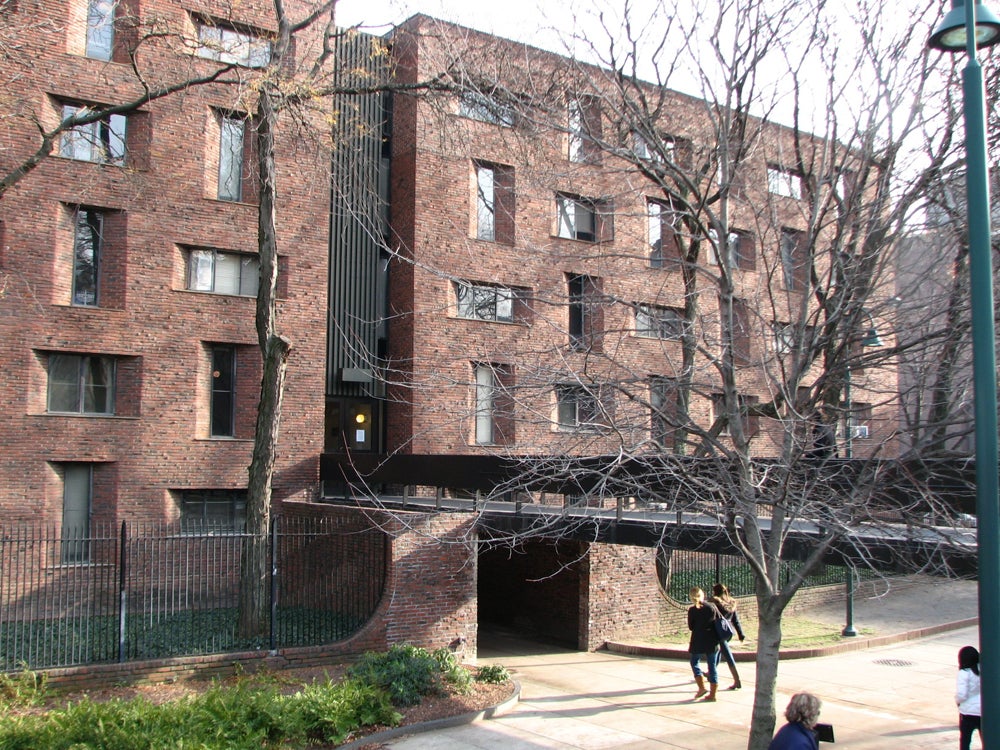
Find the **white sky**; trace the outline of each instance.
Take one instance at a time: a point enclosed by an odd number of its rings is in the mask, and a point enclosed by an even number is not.
[[[686,29],[680,13],[668,32],[669,7],[703,8],[708,19],[719,10],[719,0],[685,0],[677,4],[664,0],[528,0],[501,0],[495,3],[478,0],[339,0],[337,7],[338,26],[361,25],[368,33],[382,34],[410,16],[421,13],[562,54],[576,53],[583,59],[599,63],[585,49],[567,50],[573,36],[580,29],[594,29],[593,35],[581,34],[600,46],[609,44],[608,32],[597,27],[596,12],[603,13],[613,34],[622,26],[615,20],[628,6],[633,29],[644,35],[646,43],[657,44],[667,32],[670,39],[697,37],[712,30],[699,26]],[[826,54],[838,50],[838,69],[855,59],[862,27],[851,16],[866,16],[883,27],[876,37],[891,36],[914,23],[911,17],[923,14],[925,24],[935,24],[944,15],[946,0],[905,0],[896,4],[885,4],[883,0],[831,0],[825,5],[829,20],[823,31],[831,36],[823,48]],[[767,108],[779,101],[771,116],[780,121],[790,121],[786,62],[782,60],[777,45],[767,53],[775,58],[760,67],[757,93]],[[879,88],[873,84],[885,75],[888,81],[906,70],[907,62],[879,60],[888,70],[879,71],[869,66],[842,74],[846,106],[864,111],[871,106],[866,94]],[[814,102],[804,102],[803,114],[820,122],[826,121],[825,74],[816,60],[803,70],[806,77],[815,70]],[[711,53],[706,49],[707,58],[691,62],[692,70],[677,69],[668,77],[668,87],[702,97],[698,62],[712,66]],[[776,8],[788,7],[789,0],[762,0]],[[922,45],[928,31],[918,29],[915,44]],[[653,81],[656,75],[640,69],[640,77]],[[797,32],[786,32],[788,42],[793,42]],[[695,44],[694,49],[705,49],[707,44]],[[640,49],[640,65],[646,57]],[[803,53],[792,49],[793,56]],[[646,37],[643,28],[652,31]]]
[[[546,21],[541,20],[546,4],[554,11],[558,12],[560,4],[547,0],[503,0],[499,2],[482,2],[478,0],[339,0],[337,7],[338,25],[345,26],[360,24],[373,27],[370,31],[377,34],[386,31],[392,26],[415,14],[420,13],[511,39],[536,44],[540,22],[543,26]]]

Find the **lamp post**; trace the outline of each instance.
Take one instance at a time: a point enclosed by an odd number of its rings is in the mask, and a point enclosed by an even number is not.
[[[854,420],[853,415],[852,380],[852,369],[849,358],[845,368],[844,398],[845,416],[845,459],[853,459]],[[855,571],[853,567],[848,566],[846,576],[845,605],[845,626],[842,631],[842,637],[855,637],[858,633],[854,626],[854,599]],[[883,344],[874,325],[873,317],[867,311],[863,311],[869,319],[869,327],[865,335],[860,342],[862,347],[867,346],[877,347]]]
[[[1000,19],[978,0],[952,0],[952,9],[929,39],[931,48],[952,52],[966,49],[968,61],[963,73],[963,110],[966,134],[966,201],[967,205],[975,406],[975,444],[978,562],[978,575],[982,703],[984,708],[1000,706],[1000,547],[1000,503],[998,497],[997,411],[989,182],[987,165],[985,99],[982,69],[977,59],[976,49],[1000,43]],[[994,710],[983,710],[981,730],[984,748],[1000,743],[1000,716]]]

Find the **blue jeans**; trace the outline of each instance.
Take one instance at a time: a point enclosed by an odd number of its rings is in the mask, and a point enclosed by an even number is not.
[[[690,657],[690,663],[694,676],[698,677],[702,675],[699,665],[700,658],[705,658],[707,666],[708,680],[709,684],[718,684],[718,678],[717,669],[719,658],[719,650],[716,648],[706,653],[692,653]]]

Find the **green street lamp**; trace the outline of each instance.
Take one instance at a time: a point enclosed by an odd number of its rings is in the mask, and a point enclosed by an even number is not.
[[[1000,502],[998,498],[998,460],[997,411],[989,185],[986,139],[985,97],[982,69],[977,59],[976,49],[1000,43],[1000,19],[980,1],[952,0],[952,9],[929,39],[932,48],[950,52],[967,51],[968,62],[963,72],[963,110],[966,134],[966,201],[967,205],[975,406],[975,441],[979,607],[982,705],[986,708],[1000,706],[1000,544]],[[991,710],[983,710],[981,735],[984,747],[996,746],[1000,741],[1000,714]]]

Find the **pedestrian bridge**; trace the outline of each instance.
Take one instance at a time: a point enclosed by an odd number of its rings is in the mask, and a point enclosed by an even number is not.
[[[682,497],[683,486],[663,487],[663,475],[677,485],[678,472],[660,472],[647,461],[614,464],[617,480],[608,481],[608,472],[600,467],[605,458],[569,459],[559,467],[548,461],[548,474],[527,475],[523,462],[489,456],[398,456],[379,460],[344,462],[343,457],[323,456],[324,502],[395,511],[474,514],[481,534],[496,537],[547,537],[616,544],[695,550],[725,554],[740,554],[709,503],[684,502],[670,503],[642,498]],[[873,566],[890,572],[946,568],[953,573],[972,574],[976,565],[976,529],[955,524],[936,525],[929,513],[921,512],[921,496],[934,491],[947,500],[958,518],[971,518],[966,512],[974,507],[973,468],[968,462],[923,467],[924,477],[912,466],[897,461],[879,476],[907,512],[879,514],[876,520],[849,527],[830,548],[824,563]],[[782,556],[788,560],[804,560],[828,530],[816,523],[803,520],[787,524]],[[863,463],[844,460],[827,466],[830,482],[850,482]],[[758,521],[765,534],[772,524],[765,507]],[[655,490],[649,493],[636,492],[637,487]]]

